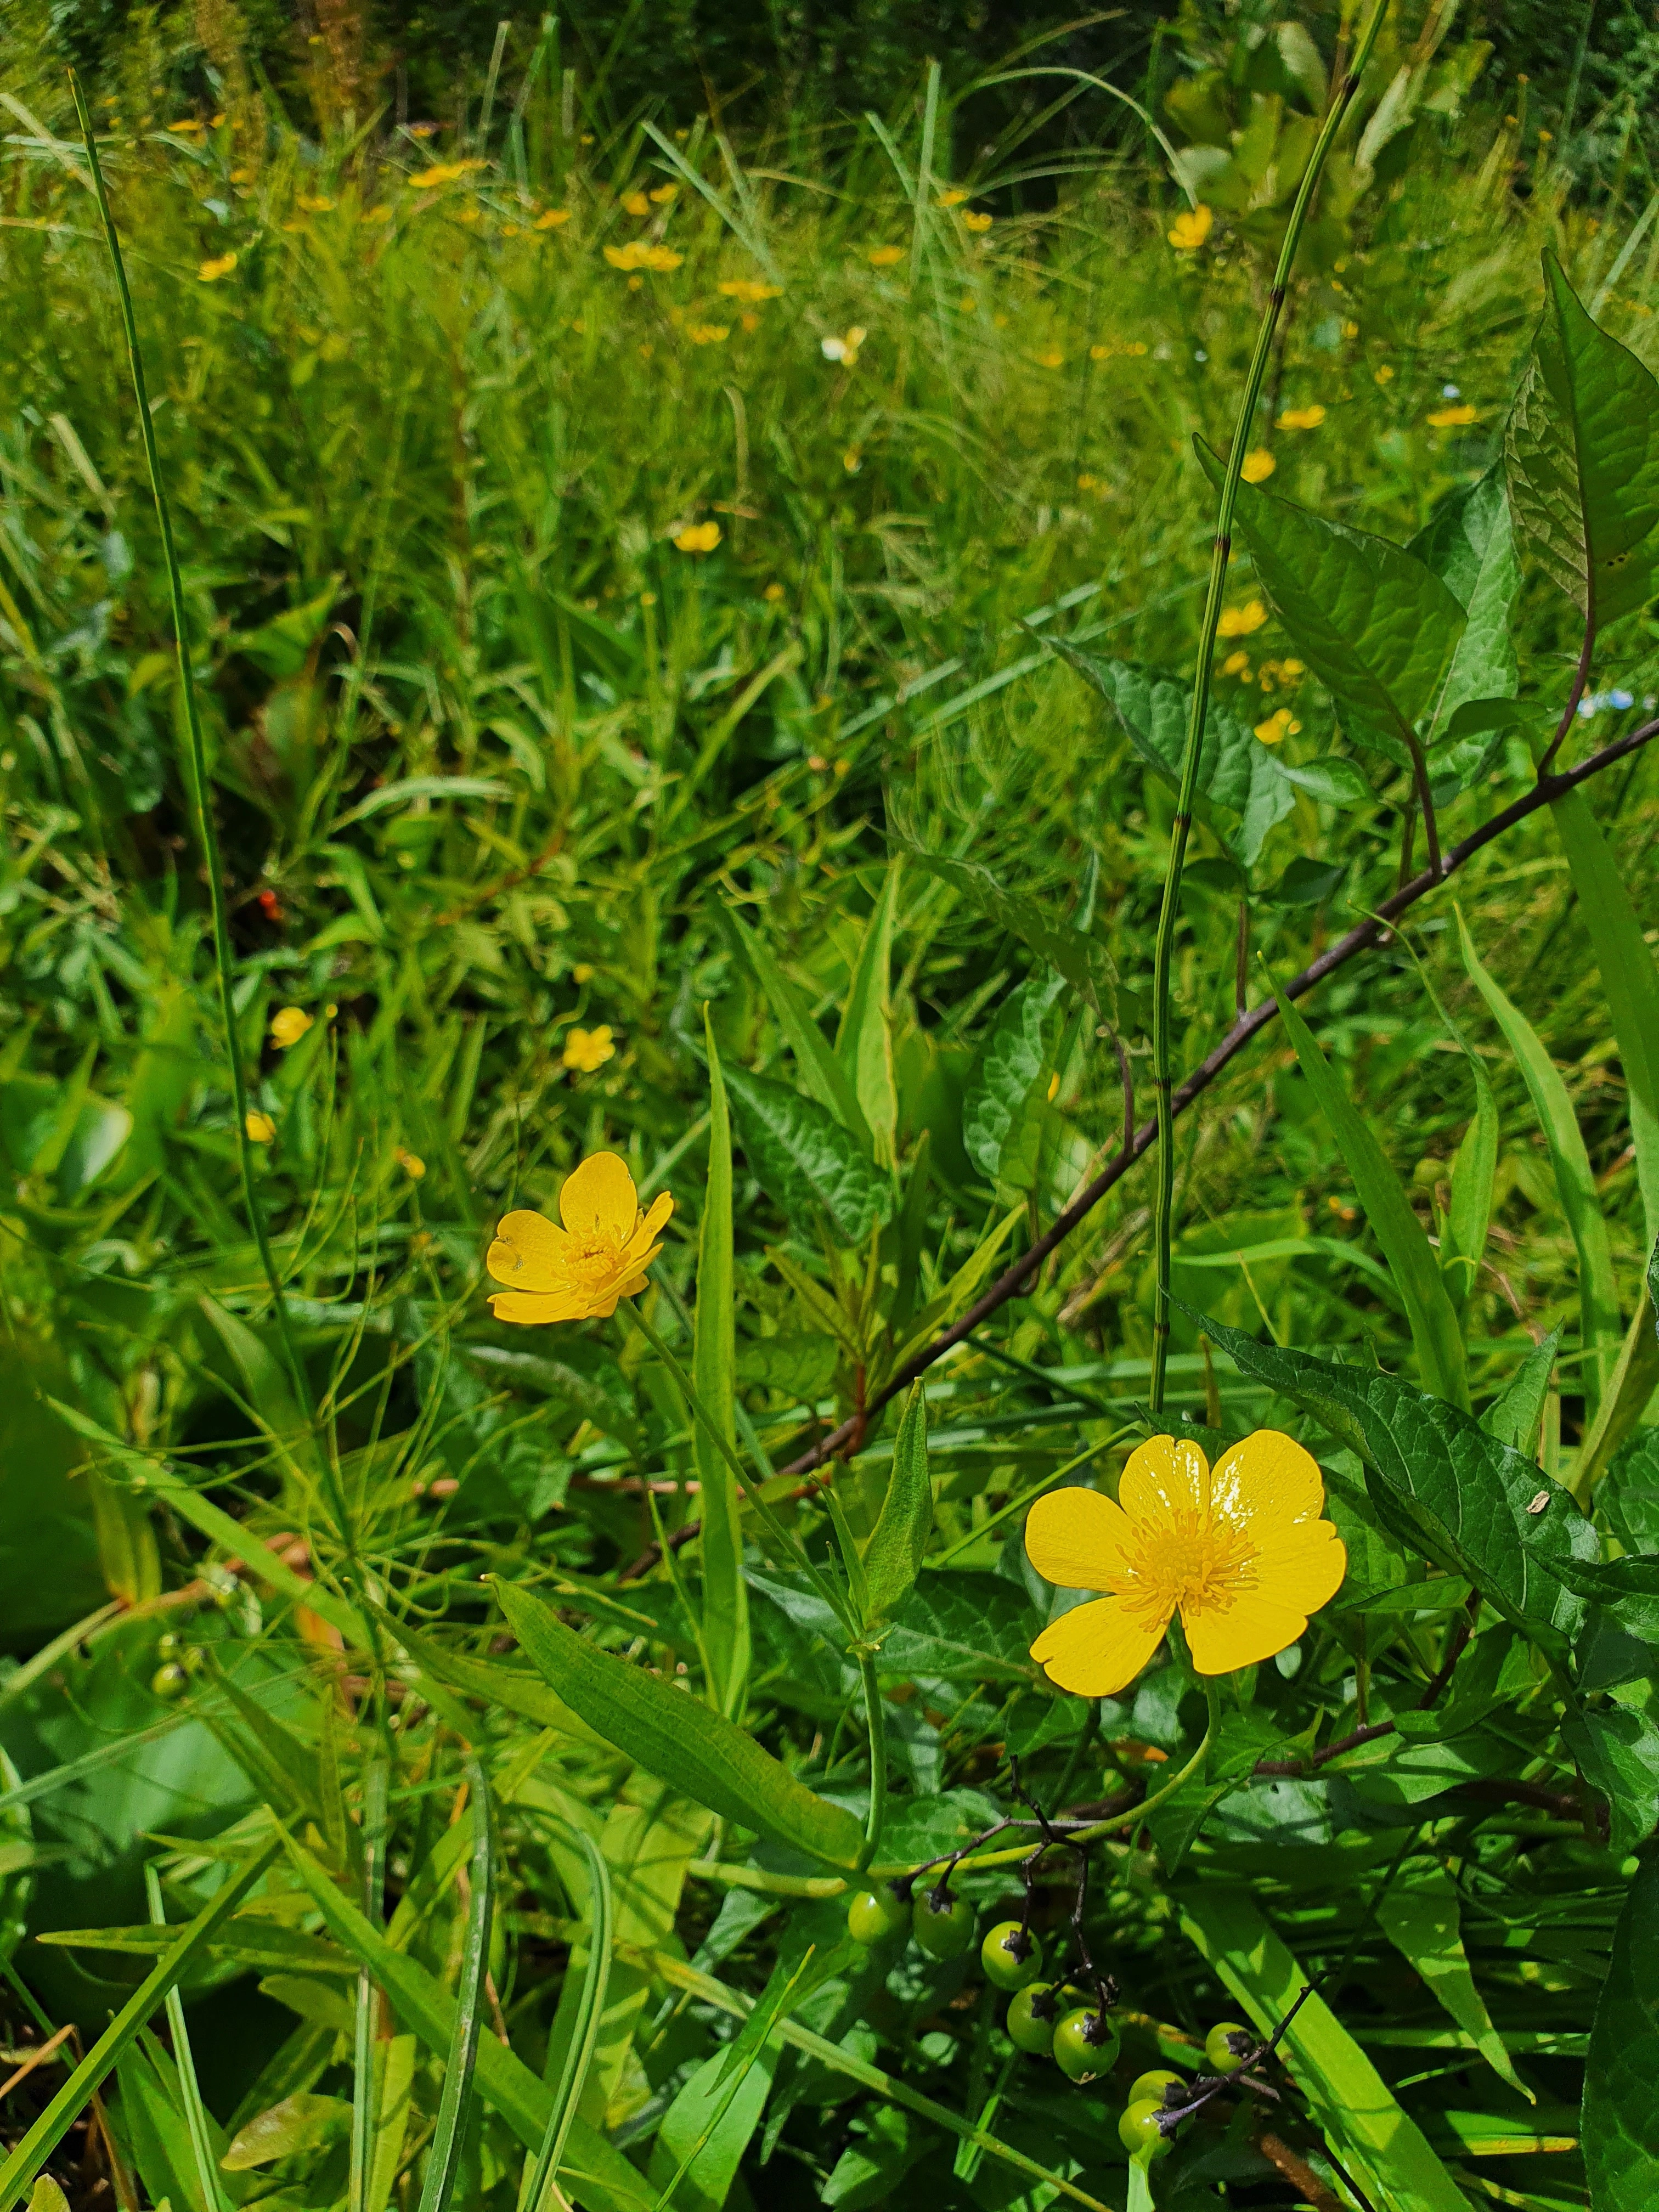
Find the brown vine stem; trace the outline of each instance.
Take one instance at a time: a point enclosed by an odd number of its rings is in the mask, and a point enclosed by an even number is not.
[[[951,1328],[941,1333],[869,1397],[855,1419],[844,1421],[778,1472],[787,1477],[807,1476],[867,1431],[875,1414],[1017,1295],[1048,1255],[1072,1233],[1156,1141],[1156,1121],[1142,1122],[1113,1158],[1030,1246]],[[1375,914],[1342,936],[1283,987],[1286,999],[1300,999],[1352,958],[1385,939],[1391,923],[1521,821],[1647,746],[1659,733],[1657,719],[1561,773],[1540,776],[1527,792],[1441,855],[1438,870],[1424,869],[1379,905]],[[1271,998],[1249,1008],[1173,1094],[1172,1107],[1177,1115],[1193,1103],[1251,1041],[1276,1018],[1277,1006]],[[620,1579],[630,1580],[648,1571],[661,1555],[655,1544],[629,1566]],[[700,1522],[692,1521],[672,1534],[669,1541],[676,1551],[700,1534]]]

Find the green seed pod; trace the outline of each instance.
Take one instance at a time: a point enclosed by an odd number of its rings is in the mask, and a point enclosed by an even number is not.
[[[1042,1964],[1042,1943],[1017,1921],[1010,1920],[998,1923],[986,1935],[981,1948],[981,1963],[987,1978],[995,1989],[1014,1992],[1039,1979]]]

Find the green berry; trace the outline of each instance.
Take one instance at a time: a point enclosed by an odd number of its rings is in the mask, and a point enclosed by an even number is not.
[[[1207,2067],[1214,2074],[1228,2074],[1239,2070],[1245,2053],[1254,2047],[1257,2039],[1241,2024],[1234,2021],[1224,2021],[1213,2026],[1206,2038],[1205,2054]]]
[[[878,1889],[863,1889],[852,1897],[848,1910],[848,1932],[856,1942],[870,1948],[888,1940],[910,1926],[910,1911],[890,1884],[883,1884]]]
[[[1014,1992],[1037,1980],[1042,1966],[1042,1945],[1017,1921],[1008,1920],[996,1924],[984,1938],[981,1949],[981,1963],[987,1979],[998,1990]]]
[[[1182,2075],[1169,2069],[1152,2069],[1140,2075],[1132,2085],[1126,2102],[1130,2105],[1150,2100],[1162,2106],[1182,2100],[1169,2098],[1167,2092],[1172,2087],[1184,2093],[1187,2086],[1185,2079]]]
[[[929,1889],[916,1891],[913,1906],[913,1933],[919,1946],[935,1959],[945,1960],[960,1956],[972,1942],[975,1919],[972,1906],[963,1899]]]
[[[1006,2016],[1006,2031],[1017,2049],[1032,2057],[1045,2057],[1050,2055],[1059,2010],[1056,1986],[1034,1982],[1018,1990],[1010,2001]]]
[[[1120,2038],[1114,2023],[1095,2006],[1080,2006],[1067,2013],[1055,2027],[1053,2051],[1054,2060],[1072,2081],[1081,2083],[1091,2081],[1109,2069],[1116,2057]]]
[[[200,1645],[191,1644],[184,1646],[178,1656],[179,1662],[188,1675],[193,1675],[200,1672],[206,1662],[206,1654]]]
[[[1119,2138],[1132,2157],[1139,2156],[1151,2160],[1164,2154],[1170,2147],[1170,2140],[1159,2122],[1164,2108],[1161,2100],[1146,2098],[1132,2100],[1120,2117],[1118,2126]]]
[[[183,1667],[170,1661],[158,1668],[151,1679],[150,1686],[152,1692],[159,1698],[166,1699],[176,1698],[188,1686],[188,1677]]]
[[[179,1643],[178,1637],[173,1632],[168,1631],[161,1633],[156,1639],[155,1649],[157,1659],[164,1662],[176,1656]]]

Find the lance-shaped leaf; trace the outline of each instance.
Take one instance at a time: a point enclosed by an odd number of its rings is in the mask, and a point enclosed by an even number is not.
[[[1340,1366],[1252,1339],[1204,1316],[1196,1315],[1213,1344],[1244,1372],[1303,1407],[1362,1457],[1367,1489],[1380,1519],[1408,1545],[1449,1573],[1462,1576],[1522,1633],[1558,1650],[1583,1619],[1583,1604],[1544,1565],[1599,1558],[1600,1540],[1565,1492],[1543,1481],[1536,1465],[1483,1431],[1469,1414],[1381,1370]]]
[[[1516,521],[1547,574],[1578,606],[1591,637],[1617,618],[1642,606],[1652,593],[1659,538],[1659,383],[1634,355],[1593,321],[1572,290],[1553,253],[1544,253],[1545,304],[1507,433],[1506,457]]]
[[[821,1209],[849,1243],[861,1243],[877,1224],[890,1219],[894,1202],[890,1182],[877,1170],[853,1135],[818,1101],[768,1079],[733,1067],[725,1074],[744,1151],[763,1187],[796,1225],[810,1232]]]
[[[1004,1000],[977,1054],[963,1096],[962,1139],[969,1156],[985,1176],[994,1182],[1000,1167],[1004,1148],[1043,1070],[1047,1055],[1046,1024],[1063,986],[1060,977],[1040,974],[1018,985]]]
[[[1417,724],[1433,713],[1466,626],[1465,609],[1441,578],[1414,554],[1379,537],[1323,520],[1255,488],[1240,484],[1235,524],[1251,555],[1256,574],[1306,664],[1355,721],[1404,745]],[[1224,466],[1200,441],[1199,459],[1218,488]]]
[[[1467,623],[1455,647],[1426,733],[1430,742],[1453,732],[1448,728],[1457,711],[1471,702],[1508,702],[1516,688],[1517,671],[1510,617],[1521,578],[1502,468],[1496,465],[1473,485],[1461,488],[1441,503],[1431,520],[1405,549],[1436,573],[1467,613]],[[1478,759],[1490,750],[1496,724],[1488,726],[1485,743],[1469,747]]]
[[[495,1589],[507,1620],[526,1655],[561,1699],[599,1734],[652,1773],[727,1820],[755,1829],[837,1867],[852,1867],[860,1847],[861,1831],[851,1814],[807,1790],[744,1731],[654,1674],[605,1653],[563,1625],[551,1609],[513,1584],[499,1581]]]
[[[1083,928],[1046,915],[1037,902],[1010,890],[991,870],[978,863],[927,854],[908,845],[902,848],[908,858],[967,898],[989,921],[1011,931],[1075,988],[1103,1021],[1116,1020],[1120,1000],[1125,997],[1107,949]],[[1125,1008],[1126,1021],[1139,1018]]]
[[[897,1097],[894,1073],[889,1002],[891,951],[900,873],[897,859],[890,860],[884,884],[866,927],[836,1042],[836,1055],[854,1091],[863,1118],[872,1136],[878,1164],[891,1164],[897,1123]]]
[[[926,1400],[920,1382],[909,1393],[896,1442],[887,1493],[863,1559],[866,1595],[866,1618],[872,1623],[896,1612],[915,1583],[933,1522],[933,1498],[928,1463]]]
[[[705,1015],[710,1085],[709,1160],[703,1215],[700,1228],[692,1375],[699,1398],[728,1447],[735,1448],[735,1352],[732,1152],[726,1088],[713,1029]],[[703,1565],[702,1629],[714,1703],[727,1716],[739,1711],[746,1692],[750,1659],[750,1637],[738,1487],[727,1459],[701,1420],[695,1425],[693,1448],[701,1486]]]
[[[858,1140],[864,1152],[873,1153],[873,1141],[851,1080],[798,991],[780,966],[762,934],[747,926],[735,909],[721,908],[718,917],[763,991],[793,1057],[799,1085],[823,1104]]]

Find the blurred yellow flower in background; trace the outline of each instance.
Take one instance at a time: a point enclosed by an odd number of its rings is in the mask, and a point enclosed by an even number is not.
[[[396,1160],[410,1179],[418,1181],[425,1176],[427,1170],[425,1163],[419,1156],[402,1146],[398,1146],[395,1152]]]
[[[1255,726],[1254,734],[1264,744],[1277,744],[1286,734],[1298,732],[1303,726],[1294,719],[1287,708],[1280,708],[1261,722]]]
[[[218,281],[233,271],[238,264],[238,254],[233,250],[222,256],[204,260],[199,266],[198,277],[202,283],[213,283]]]
[[[270,1040],[278,1048],[286,1050],[297,1043],[313,1025],[313,1017],[299,1007],[291,1006],[281,1008],[272,1016],[269,1032]]]
[[[650,201],[644,191],[635,191],[623,196],[621,204],[625,211],[637,217],[647,216],[652,212]]]
[[[860,349],[869,333],[861,326],[853,325],[842,336],[832,335],[821,339],[820,349],[823,357],[849,368],[855,364],[859,357]]]
[[[562,1064],[568,1071],[584,1073],[594,1072],[614,1056],[616,1050],[612,1029],[606,1024],[590,1029],[574,1027],[567,1036],[562,1052]]]
[[[1063,1488],[1036,1501],[1025,1524],[1026,1551],[1038,1573],[1058,1586],[1107,1593],[1060,1616],[1032,1644],[1031,1654],[1060,1687],[1087,1697],[1112,1696],[1132,1682],[1149,1662],[1177,1612],[1198,1673],[1213,1676],[1266,1660],[1294,1643],[1342,1583],[1347,1556],[1333,1525],[1322,1518],[1324,1492],[1320,1468],[1304,1447],[1279,1431],[1258,1431],[1225,1453],[1213,1470],[1195,1443],[1167,1436],[1153,1437],[1130,1455],[1115,1500],[1085,1488]]]
[[[1396,372],[1391,365],[1385,363],[1377,367],[1374,372],[1374,382],[1380,387],[1384,387],[1395,379]]]
[[[993,227],[994,218],[988,212],[969,210],[963,217],[963,225],[970,233],[981,234],[987,232]]]
[[[244,1127],[249,1141],[258,1145],[266,1145],[273,1142],[276,1133],[275,1122],[267,1115],[257,1110],[250,1109],[246,1113]]]
[[[533,228],[538,231],[547,231],[561,227],[570,220],[570,212],[567,208],[547,209],[537,217]]]
[[[866,249],[866,258],[872,267],[879,269],[896,265],[903,257],[903,248],[891,244]]]
[[[1279,417],[1279,428],[1289,429],[1310,429],[1319,427],[1326,418],[1326,408],[1322,404],[1316,403],[1304,407],[1285,410]]]
[[[720,295],[748,305],[755,305],[781,295],[781,287],[750,279],[729,279],[718,283],[716,289]]]
[[[1430,426],[1438,428],[1470,426],[1479,419],[1478,410],[1474,405],[1465,403],[1440,409],[1428,415],[1425,420]]]
[[[1257,447],[1247,454],[1241,466],[1241,475],[1245,482],[1254,484],[1264,481],[1273,473],[1276,468],[1276,460],[1272,453],[1265,447]]]
[[[1190,252],[1201,247],[1210,235],[1213,224],[1213,213],[1207,205],[1200,204],[1194,208],[1182,211],[1176,216],[1167,234],[1169,242],[1179,251]]]
[[[970,195],[964,189],[952,187],[940,193],[936,203],[942,209],[951,209],[964,204]]]
[[[1218,625],[1218,636],[1224,638],[1248,635],[1262,627],[1268,619],[1267,611],[1262,600],[1252,599],[1243,606],[1225,609],[1221,613]]]
[[[485,1261],[490,1277],[510,1288],[489,1295],[496,1319],[522,1325],[609,1316],[621,1297],[633,1296],[646,1286],[646,1268],[661,1249],[655,1238],[672,1214],[674,1201],[665,1191],[656,1198],[647,1213],[641,1212],[635,1184],[623,1159],[605,1152],[589,1157],[565,1179],[558,1200],[562,1226],[530,1210],[514,1212],[501,1220]]]
[[[697,345],[717,344],[724,342],[729,336],[729,325],[703,323],[688,325],[685,334],[691,343]]]
[[[672,541],[677,549],[683,552],[696,555],[706,555],[714,550],[722,539],[720,525],[711,520],[703,523],[687,525],[674,536]],[[610,1032],[605,1030],[593,1034],[609,1036]],[[573,1036],[583,1033],[573,1031]]]

